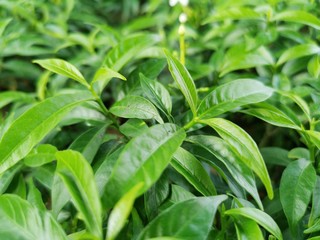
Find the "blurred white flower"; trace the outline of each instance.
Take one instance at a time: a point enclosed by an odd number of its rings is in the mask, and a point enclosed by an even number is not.
[[[187,15],[185,13],[181,13],[179,17],[180,24],[181,23],[185,23],[187,20]]]
[[[169,5],[172,7],[176,5],[178,3],[179,3],[184,6],[187,6],[189,2],[189,0],[169,0]]]

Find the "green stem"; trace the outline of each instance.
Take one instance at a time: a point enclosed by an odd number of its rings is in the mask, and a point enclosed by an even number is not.
[[[193,118],[192,120],[185,125],[183,126],[184,130],[188,130],[189,129],[196,124],[198,118]]]

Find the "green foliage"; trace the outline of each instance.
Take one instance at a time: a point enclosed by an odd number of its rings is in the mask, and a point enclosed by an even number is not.
[[[71,239],[75,240],[152,239],[280,239],[319,239],[320,229],[320,59],[320,6],[319,1],[239,0],[191,1],[186,6],[182,0],[171,6],[174,1],[102,0],[93,1],[83,0],[14,0],[0,1],[0,197],[0,239]]]

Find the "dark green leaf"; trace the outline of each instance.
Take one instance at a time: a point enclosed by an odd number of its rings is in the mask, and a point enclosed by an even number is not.
[[[316,174],[315,170],[310,162],[304,159],[300,159],[289,164],[283,173],[281,178],[280,187],[280,198],[283,209],[286,216],[292,233],[294,234],[297,229],[297,225],[304,215],[310,201],[312,192],[316,183]]]
[[[121,133],[128,137],[135,137],[137,136],[147,129],[148,129],[148,127],[146,123],[142,120],[133,118],[134,119],[130,119],[127,121],[122,125],[121,125],[119,129]]]
[[[227,196],[223,195],[211,197],[199,197],[177,203],[165,210],[151,222],[147,226],[138,237],[138,240],[154,238],[155,237],[163,237],[167,236],[184,239],[203,240],[208,236],[216,212],[220,204],[227,199]]]

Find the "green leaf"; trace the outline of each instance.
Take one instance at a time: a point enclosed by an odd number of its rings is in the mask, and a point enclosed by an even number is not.
[[[7,91],[0,93],[0,109],[5,106],[13,102],[21,101],[24,102],[32,102],[34,99],[30,94],[22,92],[14,91]]]
[[[289,151],[278,147],[263,147],[265,148],[261,148],[260,151],[267,165],[275,165],[286,166],[292,162],[288,156]]]
[[[243,129],[231,122],[227,120],[220,118],[212,118],[214,119],[203,120],[199,120],[199,122],[210,126],[215,129],[220,136],[228,143],[232,150],[239,158],[242,161],[251,169],[256,173],[261,180],[267,190],[268,196],[271,200],[273,197],[273,191],[271,181],[264,161],[260,153],[256,144],[250,136]]]
[[[78,210],[83,216],[84,220],[89,232],[96,236],[101,238],[102,234],[102,213],[100,199],[98,191],[97,186],[94,180],[94,175],[92,169],[90,165],[84,157],[79,153],[75,151],[71,150],[64,150],[56,153],[57,163],[57,172],[60,177],[63,181],[67,188],[73,200],[73,202]]]
[[[314,56],[309,60],[308,65],[308,71],[311,76],[315,78],[318,78],[320,75],[320,58],[318,54]]]
[[[89,163],[91,163],[99,148],[103,141],[105,133],[106,127],[112,122],[107,122],[107,123],[97,126],[86,131],[73,141],[69,147],[69,149],[71,149],[80,152]]]
[[[209,175],[199,161],[189,152],[182,148],[178,148],[178,149],[175,153],[171,162],[171,165],[182,175],[201,193],[205,196],[217,195],[215,187],[212,182]]]
[[[295,123],[293,119],[292,119],[278,108],[266,103],[260,103],[262,104],[257,104],[253,106],[250,106],[250,108],[245,110],[240,111],[244,113],[258,118],[273,125],[280,127],[293,128],[291,129],[301,130],[300,126],[299,126]]]
[[[307,148],[297,147],[298,148],[294,148],[290,150],[288,154],[287,153],[288,158],[297,159],[303,158],[307,160],[310,160],[310,153],[308,149]]]
[[[307,12],[298,10],[290,10],[286,11],[283,11],[275,15],[272,19],[272,21],[284,21],[298,23],[310,26],[318,30],[320,30],[320,20],[315,16]]]
[[[142,89],[144,93],[151,102],[159,109],[170,118],[170,114],[172,109],[172,104],[170,95],[166,88],[160,83],[156,81],[154,81],[146,77],[142,74],[140,74],[140,80]]]
[[[220,196],[208,197],[199,197],[177,203],[160,213],[154,220],[149,223],[139,236],[138,240],[154,238],[155,237],[163,237],[167,236],[184,239],[202,240],[207,238],[217,210],[220,204],[227,199],[227,195],[218,195]]]
[[[278,66],[290,60],[291,60],[305,56],[316,54],[320,53],[320,50],[319,46],[313,43],[306,43],[308,44],[303,44],[296,46],[295,46],[284,51],[280,57],[277,63]]]
[[[305,100],[299,96],[294,93],[282,91],[278,90],[277,92],[283,96],[284,96],[290,99],[298,105],[304,113],[306,117],[307,117],[309,122],[311,122],[311,114],[309,106]]]
[[[109,181],[106,186],[105,193],[107,197],[107,201],[106,203],[108,207],[112,207],[114,203],[120,199],[126,192],[139,182],[144,182],[145,184],[138,194],[141,195],[155,183],[169,163],[172,156],[185,138],[185,131],[182,129],[178,129],[176,125],[170,124],[163,124],[161,125],[156,125],[143,132],[143,133],[130,141],[125,147],[120,155],[114,168]]]
[[[281,178],[280,185],[280,198],[283,209],[288,221],[291,230],[294,235],[298,223],[304,215],[309,204],[314,187],[316,183],[316,172],[310,161],[304,159],[300,159],[289,164],[283,173]]]
[[[55,153],[58,151],[56,147],[52,145],[48,144],[41,144],[32,150],[24,159],[24,164],[30,167],[37,167],[46,164],[55,160]]]
[[[128,118],[149,119],[156,119],[159,123],[163,123],[163,121],[154,105],[148,100],[142,97],[138,96],[133,96],[129,95],[117,102],[110,108],[110,112],[115,115],[119,117]]]
[[[248,104],[256,103],[264,101],[272,95],[273,91],[271,88],[267,87],[260,82],[256,80],[250,79],[238,79],[222,85],[216,88],[203,99],[200,104],[198,110],[199,118],[203,119],[218,116],[226,112],[242,106]]]
[[[1,19],[0,24],[0,38],[3,34],[3,33],[5,30],[7,26],[12,20],[12,18],[8,18],[4,19]]]
[[[27,111],[14,121],[2,138],[0,144],[0,174],[7,170],[28,154],[35,145],[40,141],[59,123],[63,116],[76,106],[85,101],[91,100],[92,98],[91,94],[84,92],[78,92],[74,94],[67,94],[55,96],[37,104]]]
[[[309,130],[305,131],[303,131],[307,133],[310,138],[311,141],[316,145],[319,150],[320,148],[320,132],[316,131]]]
[[[116,46],[114,47],[108,52],[106,57],[104,61],[104,65],[117,72],[127,63],[132,59],[136,57],[144,50],[153,45],[159,41],[159,36],[155,35],[147,34],[136,34],[127,38],[126,38]]]
[[[34,184],[33,180],[32,178],[28,180],[28,194],[27,198],[28,202],[37,208],[40,212],[44,212],[46,211],[46,207],[42,199],[41,193],[36,187]]]
[[[188,137],[188,141],[200,146],[200,147],[205,149],[215,156],[226,168],[230,173],[233,179],[254,198],[260,208],[263,209],[263,206],[257,190],[257,187],[255,182],[255,178],[250,168],[248,168],[236,154],[232,150],[228,143],[222,139],[214,136],[198,135],[194,136]],[[213,162],[211,156],[210,158],[210,162]],[[214,163],[216,166],[217,164],[215,161]],[[230,184],[230,180],[228,183]],[[226,174],[226,172],[223,173]]]
[[[107,235],[106,239],[108,240],[112,240],[116,238],[116,237],[123,227],[132,209],[135,200],[138,195],[139,190],[143,187],[143,183],[141,182],[137,184],[131,189],[117,202],[109,216],[108,220]]]
[[[173,56],[172,56],[170,52],[166,50],[164,50],[167,59],[170,72],[176,83],[183,94],[190,107],[192,112],[195,117],[196,115],[196,111],[198,99],[196,88],[195,84],[191,76],[185,67],[179,62],[180,61]]]
[[[261,230],[258,225],[254,220],[247,218],[239,216],[238,215],[236,220],[235,218],[235,223],[237,234],[237,239],[240,240],[254,239],[257,240],[264,240],[263,234],[262,234]]]
[[[316,232],[320,231],[320,219],[316,220],[318,221],[315,221],[313,225],[305,230],[304,233],[307,234]]]
[[[318,175],[317,178],[315,186],[313,191],[312,204],[313,202],[311,212],[308,224],[309,228],[313,224],[316,219],[320,217],[320,206],[319,204],[315,204],[320,202],[320,178]]]
[[[132,119],[130,119],[123,124],[121,125],[119,129],[121,133],[128,137],[135,137],[137,136],[147,129],[148,129],[148,127],[146,123],[143,120],[134,118]]]
[[[227,9],[219,10],[215,11],[212,16],[208,17],[204,22],[204,24],[205,24],[218,21],[232,20],[240,20],[244,19],[257,20],[263,20],[262,16],[251,8],[241,7],[232,7]]]
[[[239,216],[247,218],[255,221],[256,222],[276,237],[277,239],[282,240],[282,235],[281,231],[275,221],[267,214],[260,210],[253,208],[236,208],[225,211],[224,214],[233,216],[236,220]]]
[[[34,60],[33,63],[37,63],[38,64],[42,67],[48,70],[57,74],[59,74],[72,79],[80,83],[88,88],[90,88],[90,86],[85,79],[81,73],[75,66],[68,62],[64,60],[60,59],[46,59],[42,60]]]
[[[40,215],[39,211],[28,202],[15,195],[7,194],[0,196],[0,219],[1,223],[0,230],[0,239],[21,240],[47,239],[54,240],[67,240],[67,236],[66,236],[58,222],[47,212]]]
[[[100,68],[96,71],[96,72],[90,85],[93,86],[96,84],[99,88],[98,92],[102,92],[102,91],[108,84],[112,78],[117,78],[123,80],[127,80],[124,76],[117,72],[105,66]]]

